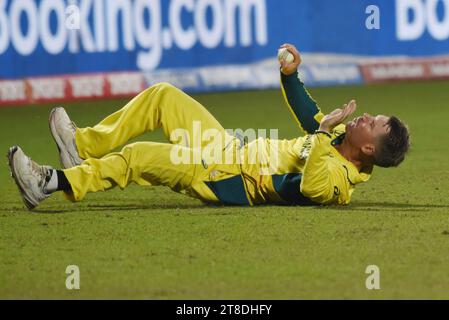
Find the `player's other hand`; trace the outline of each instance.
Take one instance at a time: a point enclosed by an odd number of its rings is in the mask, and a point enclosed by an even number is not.
[[[284,44],[279,48],[286,48],[294,57],[294,61],[290,63],[288,63],[285,61],[281,61],[280,64],[281,68],[281,72],[286,75],[290,75],[294,73],[297,69],[301,63],[301,57],[299,52],[294,45],[290,44]]]
[[[344,122],[349,116],[355,112],[357,106],[355,100],[351,100],[348,104],[344,104],[342,108],[338,108],[323,117],[322,121],[321,119],[319,130],[322,131],[329,132],[338,125]]]

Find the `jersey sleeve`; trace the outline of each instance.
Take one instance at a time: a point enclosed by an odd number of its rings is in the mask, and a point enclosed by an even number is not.
[[[290,75],[284,75],[281,71],[281,89],[286,103],[300,127],[307,133],[314,133],[319,127],[320,122],[324,115],[321,111],[317,104],[310,95],[301,81],[298,76],[298,71]]]
[[[322,133],[318,133],[313,136],[311,149],[303,170],[300,188],[301,193],[313,201],[322,204],[348,204],[350,200],[349,183],[346,177],[343,167],[340,167],[329,161],[329,154],[331,146],[331,137]]]

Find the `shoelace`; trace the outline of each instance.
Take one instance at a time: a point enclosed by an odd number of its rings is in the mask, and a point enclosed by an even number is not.
[[[44,190],[44,188],[48,182],[51,177],[51,170],[49,167],[45,166],[41,166],[39,165],[30,158],[28,156],[28,161],[30,162],[30,166],[33,173],[39,176],[39,180],[38,185],[40,188]]]
[[[77,128],[76,124],[72,121],[70,122],[70,126],[73,132],[74,135],[75,133]]]
[[[72,142],[72,147],[74,151],[75,149],[75,154],[73,154],[70,152],[69,151],[69,155],[72,159],[74,163],[78,163],[79,162],[81,158],[80,158],[77,150],[76,139],[73,139]],[[76,125],[72,120],[70,123],[70,128],[71,126],[73,136],[75,137],[76,133],[77,126]]]

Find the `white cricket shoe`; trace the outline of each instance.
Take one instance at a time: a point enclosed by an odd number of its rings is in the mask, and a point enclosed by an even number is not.
[[[51,195],[45,192],[49,180],[50,180],[53,168],[49,166],[40,166],[30,158],[26,156],[20,147],[14,146],[9,149],[8,157],[11,174],[17,185],[21,194],[23,201],[28,209],[33,209],[41,202]]]
[[[78,154],[75,138],[76,129],[76,125],[71,121],[64,108],[58,107],[52,110],[49,117],[49,124],[52,135],[57,145],[59,151],[60,161],[63,168],[67,169],[81,164],[83,161]]]

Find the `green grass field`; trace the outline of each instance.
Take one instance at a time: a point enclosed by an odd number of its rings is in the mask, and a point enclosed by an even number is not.
[[[175,193],[164,187],[146,188],[133,185],[125,190],[115,189],[105,193],[90,194],[85,201],[73,205],[58,194],[46,201],[33,214],[25,210],[7,167],[5,157],[0,165],[0,298],[43,298],[207,299],[345,299],[424,298],[449,299],[449,142],[446,135],[449,128],[449,82],[408,83],[357,87],[318,88],[310,91],[323,110],[328,111],[355,97],[358,102],[357,116],[362,112],[396,114],[410,125],[413,146],[408,158],[398,169],[376,169],[371,181],[358,187],[348,207],[209,207],[196,200]],[[284,103],[279,90],[270,91],[211,94],[194,96],[209,109],[226,128],[280,128],[280,138],[291,138],[301,134]],[[38,162],[58,166],[56,148],[48,130],[47,118],[52,106],[0,107],[0,149],[5,156],[10,145],[18,144]],[[92,125],[111,112],[123,105],[126,101],[67,103],[66,109],[78,126]],[[65,286],[65,267],[72,264],[80,267],[81,289],[68,291]],[[372,263],[380,268],[380,290],[367,290],[365,286],[365,268]],[[139,138],[159,141],[164,139],[160,131]]]

